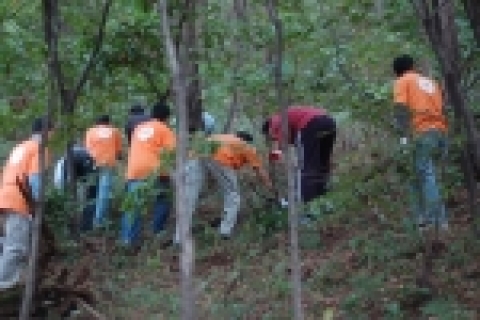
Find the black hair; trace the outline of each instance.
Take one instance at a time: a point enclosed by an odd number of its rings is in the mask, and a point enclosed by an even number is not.
[[[164,103],[160,102],[153,105],[151,112],[151,117],[161,121],[167,121],[170,116],[170,109],[168,105]]]
[[[106,125],[110,124],[111,120],[110,122],[110,116],[108,115],[102,115],[97,118],[96,123],[100,125]]]
[[[253,137],[249,132],[245,131],[237,131],[235,134],[237,137],[248,143],[252,143],[253,141]]]
[[[265,120],[262,125],[261,131],[263,135],[267,135],[269,134],[270,126],[270,118],[269,118]]]
[[[144,112],[144,107],[138,104],[133,104],[135,105],[132,105],[130,109],[130,113],[135,114],[143,114]]]
[[[413,70],[414,66],[414,60],[410,55],[406,54],[398,56],[394,59],[393,64],[393,70],[398,77],[403,75],[406,72]]]
[[[41,132],[45,129],[49,130],[53,129],[53,123],[50,121],[45,117],[41,117],[34,119],[34,120],[32,124],[32,133],[36,134],[43,133]]]

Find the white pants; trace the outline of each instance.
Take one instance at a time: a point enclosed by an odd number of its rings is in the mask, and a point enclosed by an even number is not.
[[[12,213],[6,213],[5,226],[5,236],[2,243],[2,252],[0,255],[0,290],[7,289],[14,286],[19,282],[22,272],[27,264],[30,244],[31,215]]]
[[[236,172],[232,169],[223,166],[212,160],[206,159],[196,159],[187,161],[185,172],[185,177],[186,185],[184,193],[185,197],[185,210],[191,225],[192,216],[197,206],[199,195],[205,183],[205,178],[206,174],[211,174],[222,194],[223,198],[223,208],[224,214],[219,231],[221,235],[229,236],[235,225],[240,207],[240,196]],[[179,225],[177,221],[174,243],[180,243]]]

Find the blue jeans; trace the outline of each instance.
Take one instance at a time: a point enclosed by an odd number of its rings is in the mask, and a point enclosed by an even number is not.
[[[144,180],[129,180],[127,183],[127,191],[133,198],[133,210],[130,212],[125,212],[122,217],[121,226],[121,241],[126,245],[132,245],[139,242],[141,231],[141,215],[146,203],[144,198],[146,196],[140,192],[141,188],[145,187],[146,181]],[[168,180],[159,179],[155,184],[156,191],[161,191],[155,197],[153,212],[153,232],[158,233],[164,229],[171,207],[171,197],[163,192],[169,192],[170,188],[170,185]]]
[[[94,225],[98,227],[98,226],[102,226],[105,222],[105,217],[109,210],[110,202],[110,196],[112,188],[113,174],[113,168],[109,167],[100,167],[98,173],[99,175],[99,179],[96,202],[95,215]]]
[[[446,150],[446,142],[445,135],[441,132],[437,130],[429,130],[419,135],[415,140],[413,154],[413,164],[414,174],[410,186],[410,194],[412,209],[417,223],[436,224],[442,225],[448,222],[445,206],[442,199],[436,164],[442,157]]]
[[[82,219],[80,227],[81,232],[91,231],[93,229],[95,213],[95,203],[91,202],[92,203],[87,203],[82,212]]]

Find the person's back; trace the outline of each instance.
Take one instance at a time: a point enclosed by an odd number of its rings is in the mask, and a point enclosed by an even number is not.
[[[260,161],[256,153],[256,150],[246,142],[234,134],[215,134],[208,139],[219,143],[219,146],[211,158],[223,165],[233,169],[237,169],[248,163],[254,167],[260,166]]]
[[[438,129],[444,131],[446,128],[446,119],[443,113],[442,93],[438,85],[435,81],[412,70],[406,72],[395,81],[394,90],[394,102],[404,104],[409,108],[412,115],[412,124],[415,132],[422,132],[431,129]]]
[[[327,115],[326,109],[307,106],[290,106],[287,111],[287,118],[288,124],[290,131],[289,138],[289,142],[293,142],[293,140],[297,133],[303,129],[313,117],[323,116]],[[270,134],[277,140],[281,140],[281,113],[277,113],[272,116],[270,122]]]
[[[39,172],[38,162],[39,150],[39,142],[31,139],[18,144],[12,151],[4,167],[2,175],[2,184],[0,190],[0,209],[6,209],[25,214],[29,213],[29,208],[27,203],[19,189],[18,182],[28,185],[28,177]]]
[[[113,167],[116,163],[118,157],[121,151],[122,143],[120,130],[112,125],[110,123],[109,117],[105,116],[98,120],[96,125],[87,130],[85,137],[85,147],[93,158],[98,166],[106,166]]]
[[[308,122],[310,120],[315,116],[320,116],[326,114],[326,110],[322,108],[309,106],[290,106],[287,111],[288,119],[289,123],[295,130],[299,130],[305,126]]]
[[[175,146],[175,136],[173,131],[164,123],[156,119],[152,119],[138,125],[133,132],[128,158],[127,172],[126,176],[128,180],[135,179],[143,179],[156,170],[159,166],[161,153],[162,149],[172,150]]]

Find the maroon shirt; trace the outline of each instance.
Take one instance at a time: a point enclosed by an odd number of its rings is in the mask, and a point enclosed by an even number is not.
[[[294,136],[295,137],[298,132],[306,126],[311,119],[317,116],[322,116],[327,114],[325,109],[321,108],[317,108],[308,106],[293,106],[288,108],[287,113],[288,123],[290,134],[290,142]],[[270,125],[269,134],[273,140],[280,141],[281,135],[281,115],[282,114],[278,113],[273,115],[270,119]]]

